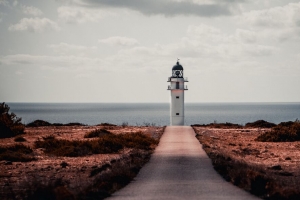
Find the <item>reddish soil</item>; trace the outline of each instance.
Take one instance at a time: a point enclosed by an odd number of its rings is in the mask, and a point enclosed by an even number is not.
[[[214,167],[226,180],[259,196],[268,199],[300,199],[300,153],[300,142],[259,142],[255,141],[256,137],[271,129],[253,128],[230,129],[194,127],[197,137],[202,144],[204,149],[212,160]]]

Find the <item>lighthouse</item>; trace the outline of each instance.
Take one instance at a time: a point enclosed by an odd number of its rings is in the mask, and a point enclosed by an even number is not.
[[[170,82],[170,84],[167,89],[171,91],[170,113],[170,125],[173,126],[179,126],[184,125],[184,91],[187,90],[187,86],[184,85],[185,82],[188,82],[187,78],[183,78],[183,69],[182,64],[181,66],[178,59],[177,64],[173,66],[172,71],[172,76],[168,78],[168,82]]]

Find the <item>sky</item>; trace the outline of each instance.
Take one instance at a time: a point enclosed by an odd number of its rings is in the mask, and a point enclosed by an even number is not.
[[[288,0],[90,0],[0,0],[0,102],[121,102],[144,103],[169,102],[171,92],[167,90],[167,78],[171,76],[172,69],[178,58],[184,69],[184,75],[189,81],[187,85],[189,90],[185,92],[185,102],[300,102],[300,1]]]

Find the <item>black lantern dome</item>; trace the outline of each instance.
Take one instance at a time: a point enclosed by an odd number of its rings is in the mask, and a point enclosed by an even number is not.
[[[182,64],[181,66],[178,60],[176,64],[176,65],[173,66],[172,71],[172,77],[178,78],[182,78],[183,76],[183,69]]]

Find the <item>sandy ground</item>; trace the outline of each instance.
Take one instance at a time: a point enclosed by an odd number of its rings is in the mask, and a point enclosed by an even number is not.
[[[51,156],[44,154],[43,149],[34,149],[34,142],[37,140],[42,140],[43,137],[50,135],[54,135],[57,139],[80,140],[91,140],[84,138],[84,134],[92,130],[103,128],[115,134],[124,134],[138,132],[140,131],[150,135],[153,137],[158,138],[161,136],[163,128],[159,127],[115,126],[51,126],[47,127],[40,127],[26,128],[25,130],[26,134],[21,135],[27,140],[21,144],[32,147],[34,156],[38,160],[29,162],[14,162],[0,161],[0,197],[10,190],[14,190],[17,188],[21,190],[27,187],[31,187],[60,179],[68,183],[70,191],[78,193],[83,188],[89,185],[93,182],[95,177],[89,177],[92,170],[99,168],[107,163],[113,163],[126,158],[130,156],[131,149],[125,149],[117,154],[100,154],[81,157],[61,157]],[[0,139],[0,146],[9,146],[19,143],[14,141],[14,138],[7,138],[5,139]],[[62,163],[67,163],[67,166],[63,166]]]

